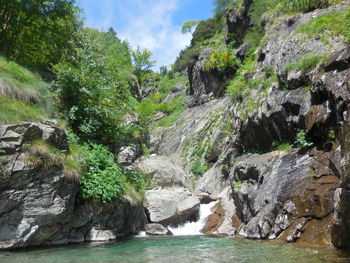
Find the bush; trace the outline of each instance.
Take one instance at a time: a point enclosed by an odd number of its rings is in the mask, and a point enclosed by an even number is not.
[[[83,198],[86,199],[98,200],[104,203],[110,203],[113,199],[121,197],[125,192],[127,181],[122,167],[116,163],[113,154],[109,152],[107,148],[103,146],[94,144],[90,147],[85,145],[84,157],[87,169],[81,178],[80,187],[80,192]]]
[[[205,70],[217,70],[220,72],[225,72],[229,70],[236,69],[237,69],[240,64],[239,60],[234,53],[227,49],[223,49],[225,50],[214,51],[206,62],[205,66]]]
[[[175,72],[180,72],[186,69],[198,59],[200,53],[200,49],[196,47],[189,47],[184,50],[182,50],[174,63],[172,67],[172,71]]]
[[[195,176],[197,178],[203,175],[208,169],[207,165],[203,164],[202,163],[199,157],[198,159],[196,159],[192,166],[190,170]]]
[[[217,32],[221,32],[223,28],[223,25],[220,16],[216,16],[214,17],[200,22],[197,27],[193,34],[193,37],[191,42],[191,46],[193,46],[213,37]]]
[[[306,136],[306,132],[303,130],[301,130],[297,133],[295,143],[298,147],[303,148],[309,147],[313,145],[313,143],[307,140]]]
[[[80,186],[80,193],[83,198],[101,202],[106,204],[121,198],[123,194],[127,194],[135,191],[142,194],[146,188],[146,184],[142,175],[132,170],[126,170],[120,165],[116,161],[113,154],[105,147],[101,145],[93,144],[91,146],[85,145],[83,151],[86,170],[81,177]]]

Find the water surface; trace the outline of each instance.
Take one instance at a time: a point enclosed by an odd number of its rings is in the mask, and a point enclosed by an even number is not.
[[[220,263],[224,262],[231,263],[332,263],[350,263],[350,256],[343,254],[339,251],[331,249],[319,249],[307,248],[286,244],[278,244],[270,242],[255,241],[233,238],[220,238],[200,236],[189,236],[177,237],[132,237],[115,243],[103,244],[78,245],[54,248],[30,250],[15,252],[6,252],[0,253],[0,263],[115,263],[194,263],[198,262],[203,263]]]

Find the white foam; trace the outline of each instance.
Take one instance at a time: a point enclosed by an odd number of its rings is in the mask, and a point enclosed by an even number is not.
[[[212,202],[208,204],[201,204],[200,206],[199,217],[198,221],[194,222],[187,222],[183,225],[178,226],[174,227],[168,227],[171,232],[172,232],[174,236],[181,236],[198,235],[202,235],[204,234],[199,231],[202,229],[206,222],[207,217],[212,214],[211,209],[217,202],[216,200],[216,202]]]

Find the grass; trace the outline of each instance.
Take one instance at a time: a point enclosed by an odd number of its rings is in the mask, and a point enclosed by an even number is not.
[[[294,70],[298,70],[304,72],[302,73],[306,73],[310,71],[315,68],[321,62],[327,57],[326,55],[310,54],[303,56],[298,62],[294,63],[289,63],[287,66],[287,70],[289,71]]]
[[[49,117],[46,111],[38,105],[29,104],[25,102],[19,100],[6,98],[0,96],[0,124],[11,123],[18,123],[22,121],[39,121]]]
[[[48,118],[53,110],[53,104],[51,95],[49,91],[49,85],[23,67],[13,62],[7,60],[0,56],[0,123],[18,123],[22,121],[39,121]]]
[[[47,167],[55,165],[58,166],[62,165],[65,176],[70,179],[78,180],[83,169],[84,164],[82,154],[82,147],[76,144],[70,144],[70,150],[68,153],[64,153],[59,150],[52,145],[45,142],[41,140],[34,140],[28,145],[29,151],[31,154],[28,160],[32,165],[36,167],[45,166]]]
[[[322,35],[331,36],[341,35],[346,43],[350,43],[350,26],[349,28],[350,20],[350,8],[349,6],[345,12],[332,13],[320,16],[312,20],[308,23],[300,26],[296,32],[305,34],[309,37],[313,37],[317,35]]]
[[[278,151],[291,152],[292,150],[293,149],[291,144],[289,143],[283,143],[275,141],[274,143],[273,141],[272,147],[276,150]]]
[[[0,56],[0,78],[4,82],[3,85],[0,85],[0,94],[9,98],[20,100],[29,103],[34,103],[39,104],[43,107],[48,107],[50,103],[50,99],[51,95],[49,91],[49,85],[45,82],[40,79],[40,77],[35,75],[28,70],[12,61],[8,61],[4,58]]]

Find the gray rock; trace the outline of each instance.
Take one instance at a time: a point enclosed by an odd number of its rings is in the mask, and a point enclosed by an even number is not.
[[[156,236],[163,235],[172,235],[171,230],[170,232],[167,228],[160,224],[152,223],[153,224],[149,224],[145,225],[145,231],[147,235],[151,235],[153,236],[158,235]]]
[[[171,189],[165,189],[151,190],[147,191],[145,196],[144,205],[146,212],[149,216],[151,222],[156,223],[160,223],[164,225],[177,224],[181,224],[187,221],[195,221],[198,215],[200,202],[198,198],[193,194],[187,190],[180,188],[175,188]]]
[[[197,61],[193,65],[189,67],[188,72],[190,87],[189,96],[185,103],[188,107],[192,107],[206,103],[211,100],[212,97],[222,97],[225,92],[225,86],[223,80],[224,76],[215,70],[205,70],[205,64],[213,50],[211,49],[206,49],[201,52]],[[235,71],[233,68],[226,73],[232,75]]]
[[[117,157],[118,163],[122,164],[123,165],[129,165],[133,163],[140,155],[140,146],[138,145],[129,145],[131,146],[122,147],[119,152]]]
[[[143,157],[137,160],[133,165],[134,168],[140,172],[148,175],[149,177],[156,186],[165,187],[172,187],[177,186],[181,187],[185,186],[186,182],[186,175],[182,167],[178,166],[168,158],[164,156],[153,155],[148,157]]]

